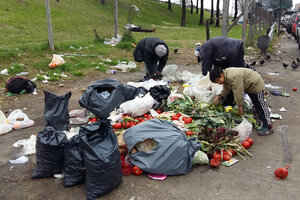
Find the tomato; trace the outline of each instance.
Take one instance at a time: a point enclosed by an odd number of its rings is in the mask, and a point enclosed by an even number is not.
[[[210,161],[210,165],[213,167],[218,167],[220,165],[220,161],[216,159],[212,158]]]
[[[144,118],[148,118],[148,114],[144,114],[143,116]]]
[[[242,146],[246,149],[247,149],[251,146],[249,142],[248,141],[244,141],[242,144]]]
[[[221,154],[215,152],[213,155],[213,159],[215,159],[221,161]]]
[[[160,114],[163,112],[160,110],[156,110],[157,113]]]
[[[191,131],[187,131],[186,134],[188,136],[190,136],[194,134],[195,133]]]
[[[246,141],[248,141],[250,144],[251,146],[254,142],[253,139],[248,137]]]
[[[182,119],[183,121],[186,120],[186,116],[183,116]]]
[[[128,122],[125,123],[124,121],[122,125],[123,125],[123,128],[128,129],[126,128],[130,128],[130,123]]]
[[[132,171],[134,175],[137,175],[138,176],[142,174],[143,172],[138,166],[134,166],[132,170],[134,171]]]
[[[128,114],[124,114],[123,113],[122,118],[126,117],[130,117],[129,116]]]
[[[178,120],[180,118],[175,114],[171,116],[171,120]]]
[[[177,113],[176,116],[179,118],[181,115],[181,113]]]
[[[192,119],[193,118],[189,117],[185,119],[184,122],[186,124],[192,123]]]
[[[223,153],[223,160],[227,161],[230,160],[232,156],[231,156],[229,152],[225,151]]]
[[[98,118],[94,117],[95,118],[91,118],[90,117],[89,122],[93,123],[98,121]]]
[[[236,151],[232,150],[234,149],[229,148],[226,150],[230,151],[230,152],[232,156],[236,154]]]
[[[120,123],[116,123],[112,126],[116,129],[121,129],[122,128],[122,124]]]

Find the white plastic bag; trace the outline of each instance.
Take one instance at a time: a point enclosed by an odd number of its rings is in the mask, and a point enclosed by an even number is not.
[[[7,121],[6,117],[2,111],[0,109],[0,135],[6,134],[7,133],[11,131],[12,129],[12,125],[10,124],[8,124],[8,119]]]
[[[154,101],[153,97],[149,94],[151,93],[147,93],[144,97],[138,97],[138,95],[135,99],[128,101],[125,102],[120,105],[120,109],[122,113],[128,114],[134,117],[140,116],[148,112],[153,107]]]
[[[167,100],[167,105],[169,105],[175,101],[176,99],[181,98],[183,99],[184,97],[184,95],[176,93],[174,93],[172,92],[169,96]]]
[[[252,132],[253,125],[245,119],[243,119],[243,121],[237,126],[232,129],[233,130],[238,131],[239,133],[240,138],[238,139],[242,142],[245,141],[250,135]]]
[[[12,111],[12,113],[8,116],[7,121],[8,119],[8,123],[12,124],[14,129],[18,130],[19,129],[26,128],[34,125],[34,121],[28,118],[28,116],[19,109]]]
[[[55,54],[53,54],[52,62],[49,64],[50,69],[51,68],[55,68],[57,66],[65,63],[64,59],[59,55]]]

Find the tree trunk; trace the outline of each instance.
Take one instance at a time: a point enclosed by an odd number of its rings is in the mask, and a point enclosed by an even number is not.
[[[199,25],[203,25],[204,23],[203,24],[204,18],[203,20],[204,14],[204,9],[203,4],[203,0],[200,1],[201,5],[200,16]]]
[[[181,26],[184,27],[186,26],[186,4],[185,0],[182,0],[182,15],[181,22]]]
[[[227,36],[228,22],[229,14],[228,16],[229,12],[229,0],[223,0],[223,4],[222,17],[222,36],[228,37]]]
[[[101,3],[102,5],[105,4],[105,0],[101,0]]]
[[[192,15],[193,11],[193,0],[191,0],[191,10],[190,12]]]
[[[171,4],[171,0],[168,0],[168,10],[171,11],[172,11]]]
[[[212,18],[214,17],[214,7],[213,6],[214,0],[211,0],[211,14],[210,18]],[[210,20],[210,24],[213,24],[214,22],[214,20],[212,19]]]
[[[217,0],[216,11],[216,19],[217,17],[215,27],[220,27],[220,19],[219,21],[220,13],[219,6],[220,0]]]
[[[243,4],[244,9],[243,22],[242,37],[242,39],[245,45],[246,39],[247,23],[248,19],[247,21],[248,17],[248,0],[244,0],[244,6]]]
[[[238,12],[238,0],[235,0],[235,9],[234,16],[234,20],[236,20]]]
[[[199,2],[199,0],[195,0],[197,1],[196,6],[196,14],[198,14]]]

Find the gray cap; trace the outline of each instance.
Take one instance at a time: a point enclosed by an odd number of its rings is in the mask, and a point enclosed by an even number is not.
[[[158,57],[162,57],[166,55],[167,53],[167,48],[163,45],[158,45],[157,47],[156,45],[155,52]]]

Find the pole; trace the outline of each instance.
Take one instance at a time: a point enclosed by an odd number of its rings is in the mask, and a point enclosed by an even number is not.
[[[52,31],[51,18],[50,13],[50,9],[49,0],[45,0],[46,12],[47,17],[48,33],[48,38],[49,46],[52,51],[54,51],[54,45]]]
[[[114,0],[114,15],[115,29],[115,38],[117,38],[118,32],[118,1],[116,0]]]
[[[279,20],[278,25],[278,30],[277,34],[279,37],[280,33],[280,29],[281,19],[281,14],[282,4],[282,0],[280,0],[279,14],[279,18],[278,22]]]
[[[242,39],[245,45],[246,37],[247,26],[248,18],[248,0],[244,0],[244,11],[243,20],[242,35]]]

